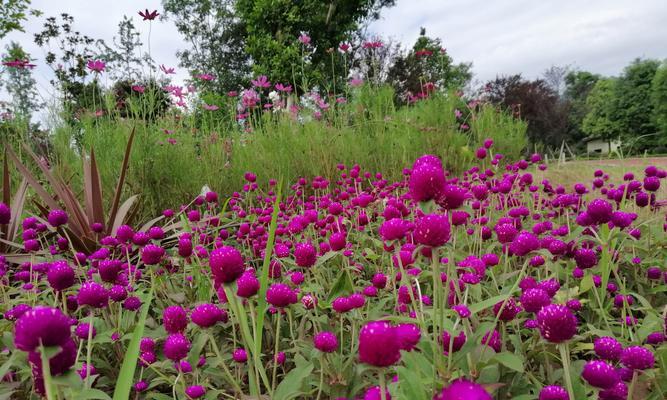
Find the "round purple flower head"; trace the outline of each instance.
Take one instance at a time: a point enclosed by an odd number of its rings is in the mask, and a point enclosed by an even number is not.
[[[461,331],[457,336],[452,339],[451,334],[447,331],[443,331],[441,338],[444,351],[444,355],[449,353],[450,343],[451,341],[452,352],[457,352],[462,348],[466,341],[466,337],[465,332]]]
[[[439,198],[443,191],[445,184],[445,176],[441,161],[438,157],[431,155],[426,155],[417,159],[414,164],[408,183],[409,191],[410,195],[415,202],[423,202]]]
[[[611,337],[602,337],[594,340],[594,350],[597,356],[604,360],[613,361],[617,361],[620,359],[621,355],[623,349],[621,344],[615,339]]]
[[[520,298],[521,303],[523,307],[527,312],[531,312],[536,313],[542,309],[545,306],[551,303],[551,298],[548,293],[544,290],[539,288],[532,288],[523,292]]]
[[[288,285],[280,283],[276,283],[269,286],[266,293],[266,301],[275,307],[285,307],[298,301],[296,292],[293,291]]]
[[[623,365],[632,370],[643,370],[653,368],[655,362],[655,358],[653,354],[649,349],[639,346],[631,346],[624,349],[621,355],[621,361]]]
[[[298,266],[306,268],[312,267],[315,263],[317,259],[317,252],[314,246],[309,242],[303,243],[296,243],[294,250],[294,255],[296,263]]]
[[[320,351],[325,353],[329,353],[333,352],[337,349],[338,345],[338,340],[335,334],[326,330],[315,335],[313,339],[314,347]]]
[[[75,272],[73,268],[71,268],[65,260],[59,260],[52,263],[47,274],[47,279],[51,287],[56,291],[62,291],[72,286],[75,281]]]
[[[166,357],[173,361],[179,361],[182,359],[186,358],[188,353],[190,349],[190,342],[183,334],[177,333],[168,336],[164,344],[163,350]]]
[[[185,394],[191,399],[196,399],[201,397],[205,395],[206,391],[204,387],[199,385],[191,385],[193,386],[188,386],[185,390]]]
[[[215,280],[221,283],[228,283],[233,282],[240,277],[244,271],[245,267],[242,255],[238,250],[230,246],[224,246],[210,252],[209,265]]]
[[[398,337],[401,350],[412,351],[416,346],[419,342],[421,337],[421,331],[419,327],[414,324],[404,323],[398,325],[394,328]]]
[[[563,305],[555,304],[551,304],[542,308],[537,314],[538,326],[543,337],[548,341],[554,343],[558,343],[566,341],[572,338],[577,333],[577,320],[570,309]]]
[[[260,287],[260,283],[255,274],[254,270],[250,269],[244,272],[237,280],[237,294],[239,297],[248,298],[254,296],[258,291]]]
[[[152,244],[148,244],[142,249],[141,254],[141,258],[143,263],[147,265],[154,265],[159,264],[166,251],[162,247]]]
[[[406,234],[410,227],[409,222],[399,218],[394,218],[384,221],[379,230],[379,234],[384,241],[400,240],[404,238]]]
[[[76,326],[75,330],[75,334],[79,339],[86,340],[87,340],[90,333],[92,339],[95,337],[97,332],[94,326],[92,328],[92,332],[90,332],[91,327],[89,323],[81,323]]]
[[[441,392],[433,397],[433,400],[493,400],[492,396],[479,384],[464,379],[460,379],[453,382],[447,387],[443,388]]]
[[[522,232],[518,234],[510,244],[510,249],[513,254],[520,256],[524,256],[532,251],[537,250],[540,246],[539,240],[536,236],[531,233],[526,231],[522,231]]]
[[[192,320],[192,322],[202,328],[207,328],[212,326],[221,321],[225,321],[225,311],[221,309],[215,305],[211,304],[200,304],[193,309],[190,316]]]
[[[362,327],[359,333],[359,357],[361,362],[374,366],[380,367],[384,367],[392,365],[399,361],[401,345],[395,329],[391,324],[385,321],[374,321],[368,323]]]
[[[443,245],[449,241],[451,232],[451,229],[447,215],[435,214],[429,214],[417,219],[415,224],[414,239],[416,243],[427,246],[434,247],[438,247]]]
[[[61,345],[61,350],[49,359],[49,367],[51,375],[54,376],[61,375],[70,370],[71,367],[75,364],[77,352],[76,344],[73,339],[68,339],[65,343]],[[41,353],[37,351],[33,351],[28,354],[28,361],[31,367],[34,379],[35,386],[35,391],[41,394],[45,394],[45,390],[43,376]]]
[[[24,313],[17,321],[14,328],[14,340],[16,348],[28,352],[33,351],[41,344],[47,347],[63,345],[68,341],[71,335],[70,326],[70,319],[57,308],[45,307],[38,306]]]
[[[188,319],[186,311],[182,307],[178,306],[169,306],[164,309],[163,314],[163,323],[166,331],[171,334],[183,332],[186,328],[188,323]]]
[[[11,217],[11,211],[9,206],[3,202],[0,202],[0,225],[4,225],[9,224]]]
[[[627,385],[623,382],[617,382],[612,388],[600,391],[598,395],[600,400],[626,400],[628,396],[628,389]]]
[[[232,355],[233,360],[238,363],[243,363],[247,362],[247,358],[248,359],[246,350],[242,348],[235,349]]]
[[[620,379],[616,370],[612,365],[605,361],[596,361],[588,361],[584,366],[581,374],[583,379],[592,386],[603,389],[608,389],[614,386]]]
[[[57,209],[55,210],[51,210],[48,215],[47,219],[50,225],[54,227],[58,227],[67,224],[68,220],[68,216],[66,212],[62,210]]]
[[[586,211],[593,224],[597,224],[597,225],[606,223],[610,221],[612,216],[613,211],[613,207],[610,203],[603,199],[598,198],[591,201],[588,205]]]
[[[550,385],[542,388],[539,394],[538,400],[569,400],[569,396],[567,391],[563,387],[556,385]]]
[[[90,281],[82,284],[77,295],[77,301],[80,306],[88,305],[94,308],[103,308],[107,306],[109,297],[109,292],[103,285]]]

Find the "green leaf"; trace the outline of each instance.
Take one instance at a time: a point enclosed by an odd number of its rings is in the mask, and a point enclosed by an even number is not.
[[[329,304],[335,297],[342,295],[350,293],[353,291],[353,284],[350,278],[348,270],[341,269],[335,282],[329,294],[328,299]]]
[[[405,367],[399,367],[398,369],[400,398],[415,400],[428,400],[429,398],[428,394],[426,393],[425,386],[421,384],[420,380],[415,372]]]
[[[593,280],[592,275],[588,274],[582,279],[580,286],[579,293],[582,294],[586,292],[591,289],[594,285],[594,281]]]
[[[495,355],[493,358],[505,366],[511,369],[520,373],[524,372],[523,360],[515,354],[507,352],[503,352]]]
[[[308,363],[292,370],[284,377],[283,381],[279,384],[274,393],[273,398],[275,400],[288,400],[299,396],[302,392],[302,387],[305,379],[309,377],[314,368],[312,363]]]
[[[140,345],[140,341],[143,335],[144,329],[149,308],[153,298],[153,294],[154,286],[151,286],[150,292],[144,302],[139,320],[138,320],[129,345],[121,366],[120,372],[115,386],[113,400],[121,400],[128,399],[130,394],[131,388],[134,381],[134,375],[139,357]]]
[[[80,392],[77,396],[76,398],[79,399],[86,399],[107,400],[111,400],[111,397],[107,394],[101,390],[95,389],[90,388]]]
[[[508,294],[502,294],[471,305],[469,308],[472,314],[475,314],[492,306],[499,302],[503,301],[510,296]]]

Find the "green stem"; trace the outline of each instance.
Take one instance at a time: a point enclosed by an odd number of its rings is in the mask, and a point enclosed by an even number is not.
[[[380,396],[381,400],[387,400],[386,397],[386,384],[385,379],[384,372],[380,370],[379,373],[380,392]]]
[[[46,398],[49,400],[54,400],[57,398],[54,394],[51,377],[49,359],[46,354],[44,346],[40,345],[40,350],[42,367],[42,371],[44,383],[46,394]]]
[[[570,400],[574,400],[574,392],[571,378],[569,362],[570,355],[569,352],[569,346],[567,342],[558,344],[559,352],[560,350],[561,361],[563,365],[564,375],[569,397]]]
[[[278,363],[276,361],[277,354],[278,354],[280,338],[280,324],[281,320],[280,313],[279,311],[276,315],[277,319],[276,324],[275,338],[274,355],[273,366],[272,377],[272,381],[271,392],[275,391],[276,379],[277,367]]]

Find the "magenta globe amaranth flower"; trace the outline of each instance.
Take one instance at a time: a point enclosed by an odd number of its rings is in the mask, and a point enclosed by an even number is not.
[[[577,333],[577,322],[576,318],[570,309],[563,305],[555,304],[551,304],[542,308],[537,314],[538,326],[543,337],[548,341],[554,343],[558,343],[566,341],[572,338]]]
[[[166,331],[171,334],[183,332],[186,328],[188,323],[188,319],[186,311],[182,307],[178,306],[170,306],[165,308],[163,312],[163,323]]]
[[[245,269],[243,258],[240,252],[236,249],[230,246],[224,246],[212,251],[209,258],[209,265],[215,280],[221,283],[228,283],[233,282],[241,276]]]
[[[50,225],[57,228],[58,227],[67,224],[68,220],[68,214],[62,210],[57,209],[51,210],[48,214],[47,219]]]
[[[416,347],[419,342],[421,338],[421,332],[420,327],[414,324],[404,323],[398,325],[394,328],[398,337],[400,348],[402,350],[408,351],[412,351]]]
[[[584,366],[581,374],[583,379],[592,386],[602,389],[608,389],[614,386],[614,385],[621,380],[614,366],[605,361],[600,361],[596,360],[587,362]]]
[[[237,348],[239,349],[235,349],[232,355],[233,360],[238,363],[243,363],[247,362],[248,358],[246,350],[242,348]]]
[[[484,387],[476,383],[464,379],[460,379],[453,382],[448,386],[442,389],[442,391],[434,396],[432,400],[493,400],[492,396],[484,389]]]
[[[9,224],[9,223],[11,219],[11,210],[9,206],[3,202],[0,202],[0,225],[4,225]]]
[[[610,221],[612,216],[613,211],[613,207],[610,203],[603,199],[593,199],[587,206],[586,212],[593,224],[597,224],[597,225],[606,223]]]
[[[539,240],[536,236],[529,232],[523,231],[516,236],[510,244],[510,249],[513,254],[520,256],[524,256],[532,251],[537,250],[540,246]]]
[[[548,293],[544,290],[539,288],[531,288],[523,292],[520,298],[520,301],[525,311],[535,313],[539,311],[545,306],[551,303],[551,298]]]
[[[266,301],[275,307],[285,307],[298,301],[296,292],[289,287],[288,285],[280,283],[276,283],[269,286],[266,293]]]
[[[258,291],[260,287],[260,283],[255,275],[254,270],[250,269],[244,272],[236,281],[237,285],[237,294],[239,297],[248,298],[254,296]]]
[[[335,351],[338,347],[338,340],[335,334],[326,330],[315,335],[313,339],[314,347],[320,351],[326,353],[330,353]]]
[[[648,349],[641,346],[631,346],[624,349],[621,355],[621,363],[628,368],[632,370],[644,370],[653,368],[655,362],[655,358],[651,350]]]
[[[556,385],[550,385],[542,388],[538,396],[538,400],[569,400],[569,395],[567,391],[563,387]]]
[[[60,260],[52,263],[47,274],[47,279],[51,287],[56,291],[62,291],[72,286],[75,281],[75,272],[73,268],[71,268],[65,260]]]
[[[161,247],[153,244],[147,244],[141,251],[141,258],[143,263],[147,265],[154,265],[159,264],[165,254],[165,250]]]
[[[295,261],[298,266],[306,268],[312,267],[315,263],[317,259],[317,252],[314,246],[309,242],[299,243],[295,244],[294,253]]]
[[[426,246],[433,247],[438,247],[443,245],[449,241],[451,232],[450,224],[447,215],[435,214],[429,214],[417,219],[415,224],[414,239],[416,243]]]
[[[594,340],[594,350],[597,356],[604,360],[613,361],[617,361],[620,359],[623,348],[621,344],[615,339],[611,337],[602,337]]]
[[[90,281],[82,284],[77,295],[77,301],[79,306],[83,306],[86,305],[95,308],[103,308],[107,306],[109,297],[109,292],[105,287],[98,283]]]
[[[40,344],[46,347],[63,345],[68,341],[71,335],[70,324],[70,319],[56,308],[37,306],[31,310],[24,312],[17,321],[14,327],[14,343],[17,348],[24,351],[34,351]]]
[[[392,365],[399,361],[400,357],[401,344],[395,328],[389,323],[385,321],[374,321],[366,324],[362,327],[359,333],[359,357],[361,362],[378,367],[384,367]]]
[[[380,226],[379,231],[381,238],[385,241],[400,240],[404,238],[407,232],[410,228],[409,222],[398,218],[393,218],[386,221]]]
[[[176,333],[168,336],[164,344],[163,350],[165,357],[173,361],[179,361],[182,359],[186,358],[188,353],[190,349],[190,341],[184,335],[180,333]]]
[[[226,315],[225,311],[221,309],[217,306],[212,304],[200,304],[193,309],[190,316],[192,320],[192,322],[202,328],[207,328],[212,326],[226,319]]]
[[[201,397],[205,395],[206,391],[204,387],[199,385],[191,385],[193,386],[188,386],[185,390],[185,394],[191,399],[196,399]]]
[[[445,184],[445,176],[441,161],[436,156],[426,155],[417,159],[414,164],[408,183],[409,191],[410,195],[414,201],[423,202],[439,198],[443,191]]]

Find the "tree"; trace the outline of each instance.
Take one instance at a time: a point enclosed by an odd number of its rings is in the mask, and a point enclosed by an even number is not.
[[[569,66],[561,66],[553,65],[547,69],[543,73],[543,78],[547,85],[553,89],[557,94],[562,95],[566,88],[566,78],[569,72],[570,68]]]
[[[533,145],[540,145],[553,148],[561,145],[562,141],[567,139],[566,134],[568,105],[560,102],[558,94],[546,81],[539,79],[532,81],[524,80],[518,73],[517,75],[498,77],[485,85],[482,96],[492,103],[510,111],[516,116],[526,121],[528,125],[526,134]]]
[[[180,66],[187,68],[196,73],[205,73],[215,76],[215,80],[205,84],[217,93],[224,93],[230,90],[236,90],[248,80],[250,71],[250,59],[245,50],[245,44],[246,32],[245,25],[238,16],[234,8],[234,0],[163,0],[164,16],[173,20],[178,30],[191,45],[189,49],[179,50],[177,54],[180,60]]]
[[[247,30],[246,49],[253,61],[253,73],[269,76],[275,82],[292,82],[301,86],[296,89],[302,90],[319,85],[327,87],[332,80],[344,78],[345,69],[340,63],[342,58],[334,57],[334,53],[341,43],[348,41],[353,33],[359,30],[360,25],[368,19],[375,19],[379,17],[379,12],[382,8],[394,5],[395,0],[303,0],[298,2],[290,0],[236,0],[236,9]]]
[[[139,33],[136,28],[131,18],[124,16],[118,25],[118,35],[113,37],[114,48],[108,48],[107,52],[101,56],[107,63],[110,76],[115,80],[129,80],[138,79],[142,73],[141,69],[146,63],[149,67],[153,67],[153,61],[148,54],[141,55],[140,51],[142,44]]]
[[[443,47],[440,39],[427,37],[425,28],[421,28],[420,35],[411,49],[405,54],[400,54],[395,60],[389,72],[388,82],[394,87],[400,101],[405,102],[406,97],[424,92],[424,84],[431,83],[442,89],[461,89],[469,82],[472,76],[470,63],[454,64],[452,59]]]
[[[663,62],[661,66],[658,69],[653,79],[651,87],[651,99],[653,107],[653,120],[656,127],[659,130],[658,141],[662,146],[667,146],[667,62]]]
[[[651,86],[657,70],[660,64],[657,60],[649,60],[636,59],[625,68],[615,87],[615,95],[617,107],[615,111],[615,117],[620,126],[621,134],[626,141],[633,144],[633,149],[642,150],[650,148],[655,138],[651,137],[657,132],[653,117],[653,104],[651,100]]]
[[[564,99],[569,103],[568,126],[568,132],[567,136],[574,142],[578,142],[585,138],[585,134],[582,130],[583,121],[589,109],[586,101],[590,92],[600,78],[600,76],[586,71],[569,71],[564,79],[565,84]]]
[[[0,39],[4,38],[8,33],[17,30],[23,32],[22,22],[28,19],[28,15],[40,16],[41,12],[33,9],[29,9],[31,2],[30,0],[0,0]]]
[[[7,55],[2,61],[9,64],[3,71],[4,81],[5,87],[11,99],[11,108],[13,113],[29,123],[32,111],[38,109],[41,103],[39,99],[39,94],[36,88],[36,82],[32,75],[32,68],[34,65],[30,64],[31,59],[29,54],[24,51],[20,44],[12,41],[5,48]],[[22,62],[16,65],[17,60]]]
[[[594,137],[599,137],[608,141],[619,138],[623,131],[623,127],[617,117],[618,101],[616,97],[618,81],[616,78],[601,78],[594,85],[586,99],[586,105],[588,112],[583,120],[582,131],[587,135]]]

